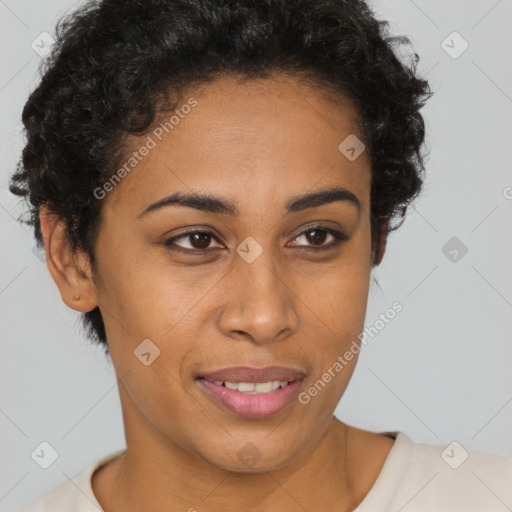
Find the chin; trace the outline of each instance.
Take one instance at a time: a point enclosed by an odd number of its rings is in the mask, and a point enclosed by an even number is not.
[[[268,432],[261,435],[249,436],[251,439],[231,439],[229,443],[216,453],[203,454],[203,458],[216,467],[237,473],[260,473],[278,470],[287,466],[295,459],[299,457],[306,448],[299,442],[303,439],[295,439],[291,436],[286,436],[288,444],[280,437],[273,438]]]

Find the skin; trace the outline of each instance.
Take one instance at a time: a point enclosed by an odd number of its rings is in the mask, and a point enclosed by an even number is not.
[[[252,420],[240,418],[218,407],[195,380],[196,374],[229,366],[283,365],[304,370],[307,375],[301,389],[306,391],[349,347],[363,329],[372,267],[383,258],[385,237],[372,249],[370,231],[370,158],[366,151],[350,162],[337,147],[351,133],[362,139],[354,124],[358,112],[348,100],[334,102],[332,96],[309,83],[284,75],[240,84],[234,77],[224,77],[187,91],[183,98],[194,97],[199,104],[173,129],[103,201],[100,230],[96,245],[98,275],[95,280],[86,254],[72,251],[64,234],[65,224],[47,209],[40,210],[48,267],[67,306],[84,313],[99,305],[104,320],[113,364],[117,375],[127,443],[127,453],[94,472],[91,486],[105,512],[179,510],[220,511],[352,511],[370,491],[392,446],[391,438],[344,424],[332,415],[354,372],[356,356],[306,405],[296,401],[271,418]],[[137,219],[146,206],[172,193],[191,189],[224,197],[236,203],[240,217],[202,212],[191,207],[169,206]],[[338,201],[285,215],[284,205],[290,197],[334,186],[346,187],[356,195],[362,206],[360,213],[352,203]],[[315,238],[300,234],[310,223],[346,232],[350,239],[328,250],[314,253]],[[174,243],[182,248],[201,252],[204,245],[214,249],[207,255],[189,255],[166,248],[165,240],[182,233],[188,226],[213,232],[209,246],[188,237]],[[162,351],[150,366],[144,366],[132,352],[148,337]],[[264,249],[255,261],[248,264],[235,249],[249,235]],[[237,455],[249,441],[260,456],[251,467]],[[333,244],[333,237],[325,232],[317,247]],[[134,151],[146,137],[132,141]]]

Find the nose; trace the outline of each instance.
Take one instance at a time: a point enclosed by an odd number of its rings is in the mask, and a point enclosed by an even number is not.
[[[297,296],[286,282],[285,275],[281,276],[270,260],[264,256],[265,252],[252,263],[248,263],[242,259],[236,262],[236,267],[229,272],[222,304],[217,313],[218,328],[224,335],[234,339],[245,340],[261,345],[285,339],[297,331],[298,317],[295,307]]]

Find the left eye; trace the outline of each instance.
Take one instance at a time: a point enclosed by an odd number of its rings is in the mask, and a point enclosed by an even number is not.
[[[346,234],[330,228],[322,227],[309,227],[300,233],[294,240],[298,240],[302,237],[311,245],[293,244],[294,247],[302,247],[311,250],[321,250],[330,248],[338,245],[349,238]],[[206,252],[212,240],[216,240],[214,234],[208,231],[194,230],[196,231],[190,231],[164,241],[164,245],[172,250],[182,251],[192,253],[197,253]],[[176,243],[178,240],[189,240],[189,246],[185,247]],[[333,242],[325,246],[325,239],[331,235]],[[173,246],[180,248],[175,250]]]
[[[326,249],[339,245],[342,242],[347,240],[349,238],[344,233],[330,228],[322,227],[309,227],[296,237],[296,240],[302,237],[309,243],[312,243],[312,246],[306,246],[307,249],[319,250]],[[323,244],[328,236],[331,236],[334,242],[328,245]]]

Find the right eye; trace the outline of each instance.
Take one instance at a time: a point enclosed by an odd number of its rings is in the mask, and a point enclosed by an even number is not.
[[[185,252],[198,254],[208,252],[209,246],[212,240],[216,240],[215,236],[210,231],[190,230],[186,232],[166,240],[165,239],[164,245],[170,250],[176,250],[181,252]],[[182,245],[176,244],[177,241],[189,239],[189,247],[183,247]],[[178,249],[172,248],[174,246],[180,247]]]

